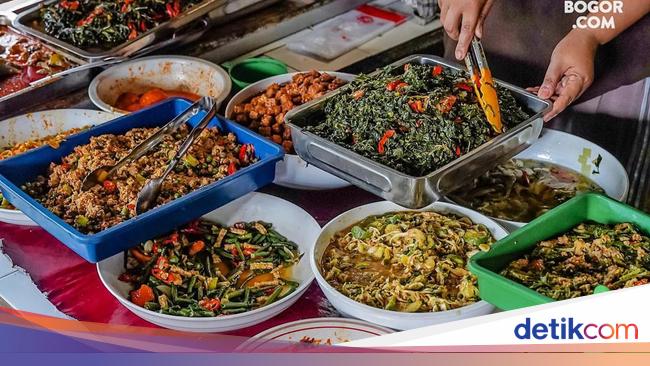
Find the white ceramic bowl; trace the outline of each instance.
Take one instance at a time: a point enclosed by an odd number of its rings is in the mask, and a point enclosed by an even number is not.
[[[349,210],[330,221],[322,230],[309,256],[312,269],[319,285],[328,299],[338,311],[345,315],[395,329],[404,330],[416,328],[488,314],[494,311],[494,307],[485,301],[479,301],[471,305],[456,309],[446,311],[423,313],[411,313],[392,311],[377,308],[352,300],[339,292],[326,281],[320,271],[320,261],[328,245],[335,234],[370,216],[406,210],[400,206],[388,201],[383,201],[365,205]],[[410,211],[433,211],[441,213],[450,213],[468,217],[475,223],[484,224],[497,240],[504,238],[508,234],[501,226],[489,218],[474,211],[453,204],[437,202],[419,210],[407,210]]]
[[[350,185],[350,183],[313,166],[308,164],[296,154],[285,154],[284,160],[280,162],[276,165],[276,175],[274,183],[282,186],[296,189],[311,190],[320,190],[342,188]],[[242,90],[233,97],[229,102],[226,108],[225,114],[226,118],[233,119],[233,110],[235,106],[243,103],[255,96],[265,91],[272,83],[282,84],[290,82],[293,76],[299,73],[288,73],[282,75],[274,76],[267,78],[252,84]],[[345,81],[349,82],[355,79],[357,75],[337,72],[330,72],[326,71],[326,73],[339,78]]]
[[[153,56],[142,58],[116,65],[107,69],[94,78],[89,87],[88,93],[91,100],[97,107],[105,111],[123,113],[129,113],[112,107],[122,93],[131,92],[140,94],[154,87],[170,90],[180,90],[194,93],[203,96],[213,97],[219,105],[227,98],[231,89],[231,81],[226,71],[216,64],[197,58],[182,56]]]
[[[626,171],[622,164],[611,154],[606,150],[587,140],[571,134],[551,129],[544,129],[541,136],[532,146],[515,156],[516,159],[534,160],[552,163],[580,173],[590,179],[603,189],[608,196],[619,201],[626,201],[629,189],[629,179]],[[492,218],[511,232],[523,226],[528,223]],[[594,174],[595,168],[593,163],[600,154],[602,158],[598,174]]]
[[[101,111],[78,109],[64,109],[60,110],[51,110],[26,114],[8,119],[0,122],[0,147],[7,147],[15,144],[56,134],[75,128],[79,128],[87,126],[93,126],[113,119],[119,116],[115,114]],[[18,210],[0,209],[0,221],[11,224],[33,226],[38,225]]]
[[[139,307],[128,300],[128,294],[131,289],[130,285],[118,280],[119,275],[124,271],[122,253],[99,262],[97,268],[101,281],[112,295],[123,305],[136,315],[143,319],[160,326],[177,330],[195,332],[225,332],[255,325],[280,313],[296,302],[309,286],[314,277],[307,259],[303,258],[293,269],[293,276],[300,285],[292,294],[270,305],[244,313],[210,318],[191,318],[162,314]],[[260,220],[271,223],[277,231],[296,243],[301,253],[308,254],[320,231],[320,226],[309,214],[299,207],[282,199],[266,194],[253,192],[230,203],[204,216],[205,219],[227,225],[239,222]]]

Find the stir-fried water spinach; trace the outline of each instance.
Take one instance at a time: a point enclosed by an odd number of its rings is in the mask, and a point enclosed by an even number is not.
[[[82,49],[89,48],[109,49],[135,38],[158,25],[175,17],[192,6],[204,0],[115,0],[111,1],[103,0],[61,0],[41,8],[41,22],[46,33],[56,38],[74,45]]]
[[[650,279],[650,239],[638,230],[633,224],[627,223],[608,225],[593,223],[583,223],[564,234],[548,240],[541,241],[530,254],[511,262],[501,273],[505,277],[522,284],[544,295],[557,300],[573,298],[592,294],[598,285],[603,285],[611,290],[646,284]]]
[[[326,118],[323,123],[308,127],[309,131],[369,158],[402,172],[415,176],[426,175],[490,140],[494,134],[475,96],[472,83],[467,76],[439,66],[406,64],[402,74],[396,76],[389,66],[375,76],[361,75],[352,83],[351,87],[328,101],[325,107]],[[516,102],[512,94],[502,87],[498,87],[499,100],[504,128],[510,128],[531,117]]]
[[[300,261],[301,255],[298,251],[298,246],[274,230],[271,224],[261,222],[239,223],[229,227],[206,221],[196,221],[169,235],[145,242],[129,251],[126,264],[126,271],[120,276],[120,280],[131,283],[133,287],[129,297],[132,302],[147,309],[165,314],[189,317],[208,317],[246,312],[268,305],[291,294],[300,284],[289,279],[292,266]]]

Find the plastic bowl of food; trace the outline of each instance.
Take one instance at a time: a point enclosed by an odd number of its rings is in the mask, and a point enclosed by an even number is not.
[[[288,149],[290,152],[286,154],[284,160],[276,165],[276,178],[274,183],[285,187],[308,190],[335,189],[345,187],[350,185],[350,183],[313,166],[308,164],[290,149]],[[230,119],[238,123],[237,118],[236,107],[249,102],[251,99],[264,93],[274,84],[283,85],[291,82],[294,77],[299,74],[310,74],[308,73],[290,73],[281,75],[270,77],[252,84],[242,90],[233,97],[229,102],[226,108],[225,116]],[[336,72],[322,72],[347,82],[354,80],[356,76],[351,74]]]
[[[5,159],[18,154],[18,152],[45,145],[54,144],[64,139],[68,133],[73,134],[80,129],[100,124],[118,117],[116,114],[101,111],[78,109],[66,109],[62,110],[53,110],[31,113],[11,118],[0,122],[0,159]],[[37,224],[17,209],[10,208],[7,202],[0,203],[0,222],[18,225],[36,226]]]
[[[359,302],[345,295],[326,280],[326,265],[323,260],[332,241],[341,231],[355,231],[354,227],[371,216],[385,215],[391,213],[400,214],[418,212],[434,212],[440,214],[451,214],[467,218],[477,227],[482,226],[483,234],[491,234],[494,241],[499,240],[507,236],[507,232],[498,224],[492,220],[478,213],[456,205],[441,202],[437,202],[427,207],[417,210],[406,210],[402,207],[387,201],[382,201],[358,207],[344,213],[335,218],[323,228],[309,255],[312,269],[319,285],[328,299],[338,311],[345,315],[388,327],[403,330],[415,328],[488,314],[494,310],[493,306],[483,301],[478,301],[449,310],[422,312],[411,312],[388,310]],[[464,275],[468,275],[462,264],[457,265],[462,268]],[[374,266],[380,262],[370,262],[369,266]],[[365,273],[360,273],[358,277],[350,278],[362,278]],[[427,243],[430,236],[426,236]],[[350,255],[353,260],[356,256]]]
[[[221,332],[239,329],[255,325],[280,313],[297,301],[310,285],[314,277],[307,258],[303,258],[292,268],[291,277],[299,285],[293,292],[268,305],[242,313],[210,317],[187,317],[165,314],[140,307],[129,300],[129,292],[134,288],[129,284],[118,279],[124,271],[124,254],[121,253],[97,263],[97,268],[100,279],[110,293],[123,305],[136,315],[156,325],[176,330],[196,332]],[[299,207],[282,199],[265,194],[254,192],[240,198],[204,216],[205,220],[229,226],[241,222],[263,221],[271,224],[276,231],[297,244],[299,253],[308,253],[320,232],[320,226],[309,214]]]
[[[515,166],[510,162],[502,165],[484,176],[475,181],[479,183],[470,188],[462,188],[455,193],[447,196],[449,200],[488,215],[507,229],[513,231],[526,225],[530,220],[507,220],[513,217],[527,217],[531,219],[582,191],[599,191],[598,187],[608,196],[619,201],[625,201],[629,188],[628,174],[622,164],[608,151],[589,141],[571,134],[549,129],[544,129],[540,138],[530,147],[514,157],[519,165]],[[486,195],[496,194],[489,204],[485,203]],[[524,192],[505,195],[506,188],[514,192]],[[536,173],[522,176],[523,171]],[[554,194],[545,194],[549,190],[553,190]],[[523,182],[527,187],[520,191]],[[543,183],[544,187],[540,186],[537,192],[537,185]]]
[[[167,98],[178,97],[193,99],[197,96],[209,96],[213,98],[220,104],[226,99],[231,90],[231,80],[226,71],[218,65],[198,58],[182,56],[151,56],[120,64],[109,68],[95,77],[89,86],[88,93],[91,100],[98,108],[105,111],[121,113],[129,113],[149,106]]]

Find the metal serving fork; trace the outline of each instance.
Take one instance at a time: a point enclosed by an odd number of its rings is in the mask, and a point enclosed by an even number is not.
[[[211,109],[215,103],[211,98],[202,98],[169,122],[158,131],[135,147],[132,151],[113,166],[103,166],[94,170],[85,177],[82,183],[81,191],[85,191],[96,185],[101,184],[110,178],[121,168],[127,164],[143,156],[149,151],[158,145],[163,139],[167,135],[174,133],[175,131],[203,109]]]
[[[163,182],[167,176],[174,168],[187,152],[190,148],[195,140],[207,126],[216,114],[216,102],[211,98],[207,97],[203,97],[193,105],[208,111],[203,118],[192,130],[179,149],[175,157],[171,160],[166,169],[159,178],[150,179],[138,194],[136,206],[136,214],[139,215],[149,210],[154,207],[161,190]],[[198,113],[198,109],[192,109],[194,115]]]

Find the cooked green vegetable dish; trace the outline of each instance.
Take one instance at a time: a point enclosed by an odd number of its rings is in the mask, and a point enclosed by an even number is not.
[[[327,102],[324,109],[326,119],[318,125],[307,127],[307,130],[371,159],[409,175],[422,176],[432,172],[493,138],[494,133],[479,104],[473,90],[473,84],[466,75],[438,66],[406,64],[402,75],[395,75],[391,68],[386,68],[375,76],[361,75],[347,88]],[[498,87],[499,102],[504,129],[508,129],[531,117],[517,104],[512,94],[502,87]]]
[[[650,239],[639,231],[633,224],[627,223],[608,225],[593,223],[584,223],[575,227],[570,231],[560,236],[540,242],[531,253],[510,263],[501,273],[505,277],[522,284],[544,295],[557,300],[573,298],[592,294],[598,285],[603,285],[612,290],[646,284],[650,278]]]
[[[292,266],[300,261],[301,255],[298,251],[298,246],[274,230],[271,224],[261,222],[239,223],[229,227],[202,220],[193,222],[171,234],[157,239],[148,241],[130,250],[126,263],[126,271],[120,276],[120,280],[131,283],[134,289],[128,295],[132,302],[147,309],[165,314],[189,317],[208,317],[246,312],[268,305],[291,294],[300,284],[289,279]]]
[[[604,192],[598,185],[584,175],[559,165],[541,161],[512,159],[479,177],[469,184],[452,193],[449,198],[464,206],[470,207],[486,215],[506,220],[511,220],[521,222],[528,222],[577,195],[586,192]]]
[[[204,0],[60,0],[41,8],[41,23],[46,33],[56,38],[83,49],[90,48],[110,49],[127,41],[136,38],[141,34],[177,16],[192,6]]]
[[[354,300],[374,307],[403,312],[428,312],[450,310],[471,304],[479,300],[476,279],[466,268],[468,258],[479,251],[488,251],[495,239],[484,225],[473,223],[469,218],[433,212],[397,212],[378,216],[372,216],[350,228],[336,234],[325,251],[321,263],[322,272],[327,282],[344,295]]]

